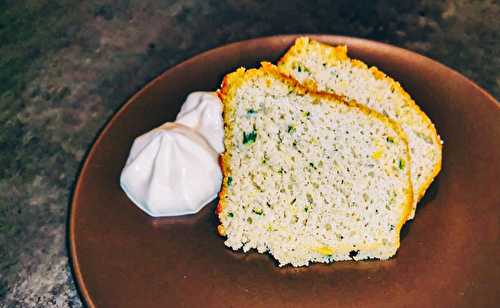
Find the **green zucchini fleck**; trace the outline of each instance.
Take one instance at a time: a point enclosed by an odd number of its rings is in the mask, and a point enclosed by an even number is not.
[[[254,213],[258,215],[262,215],[263,214],[263,210],[259,208],[255,208],[251,211]]]
[[[306,67],[299,64],[297,68],[297,70],[299,73],[303,71],[309,73],[310,73],[310,70]]]
[[[405,161],[402,159],[400,159],[399,162],[399,169],[403,170],[405,167]]]
[[[227,179],[227,185],[230,186],[231,186],[233,179],[230,175]]]
[[[231,212],[229,212],[228,215],[228,217],[233,218],[234,216],[235,215]]]
[[[293,126],[289,125],[288,128],[288,133],[294,133],[296,130],[297,129]]]
[[[243,132],[243,144],[251,144],[255,142],[256,140],[257,134],[255,130],[249,133]]]

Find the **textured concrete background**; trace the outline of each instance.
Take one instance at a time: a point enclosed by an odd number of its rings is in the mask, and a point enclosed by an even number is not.
[[[290,33],[326,33],[356,36],[387,42],[427,55],[456,69],[481,85],[498,99],[500,91],[500,4],[496,1],[471,1],[459,0],[437,1],[357,1],[265,1],[209,0],[205,1],[113,0],[104,1],[48,0],[0,0],[0,307],[81,307],[68,264],[68,253],[66,245],[66,222],[70,197],[80,165],[98,131],[121,104],[149,80],[171,66],[202,51],[230,42],[266,35]]]

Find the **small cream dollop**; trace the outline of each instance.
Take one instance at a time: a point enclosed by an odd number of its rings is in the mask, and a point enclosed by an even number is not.
[[[191,127],[204,137],[217,153],[222,153],[224,150],[223,140],[224,134],[224,126],[222,116],[222,104],[215,92],[193,92],[188,96],[179,113],[175,122]]]
[[[218,162],[218,154],[223,152],[223,127],[221,102],[213,92],[195,92],[189,95],[174,123],[167,123],[135,139],[125,166],[121,173],[120,182],[122,188],[130,199],[142,210],[153,217],[170,216],[176,216],[195,213],[215,198],[219,192],[222,180],[222,174]]]

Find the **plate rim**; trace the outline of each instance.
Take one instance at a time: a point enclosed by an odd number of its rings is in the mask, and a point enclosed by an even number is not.
[[[218,52],[223,49],[232,48],[241,45],[256,43],[260,41],[280,39],[290,41],[298,37],[305,36],[320,40],[325,39],[332,39],[350,42],[356,42],[361,44],[393,49],[398,51],[411,57],[425,61],[427,65],[436,66],[447,71],[456,77],[461,79],[471,86],[483,96],[485,101],[498,111],[500,111],[500,103],[488,92],[476,83],[456,70],[429,57],[407,49],[390,44],[368,39],[348,36],[329,34],[320,34],[304,33],[302,34],[282,34],[267,36],[263,36],[224,44],[217,47],[206,50],[166,69],[149,81],[125,101],[106,123],[97,133],[97,136],[92,143],[91,147],[84,157],[83,163],[78,171],[76,183],[71,194],[71,199],[69,207],[67,223],[67,228],[69,251],[70,266],[75,285],[77,290],[83,303],[89,307],[96,307],[96,306],[84,281],[76,249],[76,216],[75,209],[77,206],[77,200],[80,193],[83,179],[88,169],[90,162],[96,151],[97,147],[123,112],[141,96],[162,79],[194,61]]]

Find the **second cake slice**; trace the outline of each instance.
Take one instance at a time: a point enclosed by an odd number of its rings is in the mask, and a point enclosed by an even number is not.
[[[442,143],[433,124],[427,116],[416,104],[400,84],[379,70],[375,67],[369,67],[359,60],[351,59],[347,56],[347,46],[330,46],[304,37],[297,39],[295,43],[287,52],[279,62],[280,69],[305,85],[314,89],[344,96],[349,100],[354,100],[385,115],[399,124],[407,135],[412,158],[411,170],[414,195],[414,202],[409,219],[414,218],[417,203],[440,171],[442,155]]]

